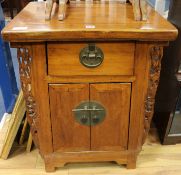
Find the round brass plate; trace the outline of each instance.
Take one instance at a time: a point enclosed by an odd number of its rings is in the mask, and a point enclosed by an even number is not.
[[[76,121],[83,125],[92,126],[99,124],[104,120],[106,115],[106,111],[104,107],[99,103],[94,101],[88,101],[80,103],[74,110],[73,110]]]

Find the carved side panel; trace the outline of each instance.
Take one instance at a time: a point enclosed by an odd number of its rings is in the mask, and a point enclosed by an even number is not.
[[[31,132],[33,137],[34,142],[38,148],[39,146],[38,135],[37,131],[38,127],[38,117],[36,109],[36,103],[34,98],[32,94],[31,74],[32,53],[31,47],[29,46],[25,48],[19,48],[17,49],[17,53],[19,65],[19,71],[21,83],[21,85],[26,103],[27,114],[27,118],[31,128]]]
[[[144,144],[147,135],[149,131],[151,122],[153,115],[154,109],[155,97],[159,81],[160,74],[161,68],[161,61],[163,53],[163,47],[159,46],[152,46],[150,49],[150,56],[151,62],[150,67],[149,78],[147,94],[145,101],[145,112],[144,125],[143,142]]]

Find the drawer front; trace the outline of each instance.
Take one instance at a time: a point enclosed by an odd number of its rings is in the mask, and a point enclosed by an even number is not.
[[[102,62],[99,66],[92,68],[87,67],[82,64],[81,63],[79,57],[80,53],[82,49],[88,46],[88,44],[78,43],[48,43],[47,47],[48,57],[48,74],[51,75],[57,76],[86,75],[133,75],[134,61],[134,59],[135,43],[127,42],[117,43],[113,42],[115,43],[96,43],[95,45],[102,50],[104,57],[103,61]]]

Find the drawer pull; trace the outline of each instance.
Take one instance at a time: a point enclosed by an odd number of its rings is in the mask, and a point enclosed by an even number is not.
[[[80,59],[80,63],[86,67],[90,68],[94,68],[99,66],[103,61],[104,57],[104,55],[101,49],[96,46],[94,45],[96,44],[88,44],[88,47],[83,48],[80,53],[79,57]]]
[[[74,112],[74,116],[77,122],[78,122],[83,125],[92,126],[96,125],[100,123],[104,120],[106,113],[106,111],[104,107],[100,104],[96,102],[92,101],[86,101],[88,102],[83,102],[79,104],[76,108],[71,111]]]

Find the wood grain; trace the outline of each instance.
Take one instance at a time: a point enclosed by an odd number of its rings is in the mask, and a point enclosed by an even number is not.
[[[126,164],[127,162],[127,157],[129,154],[128,152],[124,151],[88,151],[84,152],[55,152],[52,154],[46,156],[45,159],[47,162],[47,164],[51,165],[54,167],[60,167],[60,165],[64,165],[68,162],[74,163],[77,162],[97,162],[114,161],[118,162],[117,161],[122,164]]]
[[[140,6],[142,18],[143,21],[145,21],[149,18],[148,15],[148,4],[147,0],[140,0]]]
[[[161,69],[161,61],[163,54],[163,47],[155,45],[154,46],[150,46],[150,65],[148,86],[147,95],[145,99],[145,111],[144,126],[143,139],[143,143],[145,142],[146,138],[147,135],[150,128],[150,126],[152,119],[154,111],[155,99],[155,97],[157,89],[159,82],[160,73]]]
[[[140,4],[140,0],[134,0],[132,1],[131,1],[133,6],[134,18],[136,21],[141,21],[142,18]]]
[[[21,146],[24,142],[26,130],[28,126],[27,116],[26,116],[23,123],[23,127],[21,131],[20,140],[19,138],[19,143]],[[27,115],[27,114],[26,113],[26,115]]]
[[[52,9],[53,5],[53,1],[51,0],[46,0],[45,5],[45,20],[50,20],[51,16]]]
[[[32,86],[32,93],[35,98],[36,103],[37,105],[38,125],[38,136],[39,140],[40,152],[41,155],[45,155],[50,153],[53,151],[52,142],[51,123],[50,117],[49,100],[48,83],[44,80],[47,75],[46,68],[46,56],[45,45],[42,43],[36,43],[32,45],[32,82],[31,80]]]
[[[90,150],[90,128],[87,126],[82,125],[77,122],[74,117],[74,113],[71,111],[74,109],[78,106],[81,102],[90,100],[89,99],[89,85],[87,84],[60,84],[56,85],[51,84],[49,87],[50,97],[51,119],[52,127],[53,143],[53,147],[54,151],[85,151]]]
[[[149,46],[147,43],[137,42],[136,46],[135,59],[135,71],[136,81],[132,83],[132,90],[131,105],[130,116],[129,135],[129,139],[128,144],[129,142],[128,149],[131,150],[141,150],[142,141],[140,136],[141,134],[142,136],[144,124],[143,126],[144,120],[144,108],[145,100],[148,84],[149,66],[150,62],[148,54]],[[132,157],[129,158],[132,159]]]
[[[62,0],[59,0],[59,6],[58,19],[60,20],[64,20],[66,18],[66,14],[67,8],[66,0],[60,1]]]
[[[151,8],[149,14],[149,19],[146,21],[135,21],[133,12],[131,4],[121,4],[118,2],[106,2],[102,1],[98,3],[87,2],[89,4],[82,2],[72,2],[68,5],[67,10],[68,15],[67,16],[66,21],[58,21],[58,16],[57,12],[52,16],[52,21],[45,21],[45,4],[43,3],[32,2],[22,11],[8,24],[2,32],[2,35],[5,40],[21,42],[33,41],[35,42],[40,41],[55,40],[53,41],[61,40],[59,41],[66,40],[97,40],[95,39],[104,40],[115,40],[119,39],[134,40],[146,40],[157,41],[161,40],[166,41],[175,39],[177,35],[177,31],[173,25],[172,25],[164,19],[156,12]]]
[[[137,169],[127,171],[123,166],[119,166],[113,162],[88,163],[75,163],[69,164],[63,168],[60,168],[53,174],[58,175],[58,174],[65,175],[94,175],[98,174],[105,175],[115,175],[120,174],[131,175],[135,174],[136,175],[155,175],[159,174],[170,175],[180,175],[181,168],[181,162],[180,158],[181,154],[181,144],[165,146],[162,146],[160,143],[155,129],[151,129],[151,131],[148,136],[147,140],[143,147],[143,149],[141,153],[138,157]],[[0,173],[10,175],[23,175],[28,169],[28,175],[44,175],[48,174],[44,170],[44,162],[39,154],[37,149],[27,154],[24,147],[16,147],[16,150],[12,152],[11,158],[5,161],[0,158]]]
[[[33,144],[33,140],[32,135],[30,132],[29,135],[27,143],[26,151],[29,152],[30,152]]]
[[[89,76],[75,76],[77,77],[73,76],[48,76],[44,79],[48,82],[51,83],[57,82],[56,83],[86,83],[94,82],[92,83],[109,82],[134,82],[136,80],[135,76],[115,76],[117,75],[109,76],[100,76],[102,75],[96,76],[97,75],[91,76],[91,75]]]
[[[96,46],[100,48],[103,51],[104,55],[104,59],[102,63],[102,64],[95,68],[88,68],[84,66],[80,63],[79,57],[80,51],[84,48],[88,46],[88,44],[84,43],[78,44],[80,43],[73,43],[71,42],[66,44],[62,43],[51,43],[47,45],[48,53],[48,74],[50,75],[61,76],[69,76],[74,75],[72,76],[81,75],[86,75],[84,76],[91,75],[133,75],[134,59],[134,55],[135,47],[134,43],[129,42],[115,43],[96,43]]]
[[[91,84],[90,87],[90,100],[93,101],[97,101],[104,106],[104,107],[106,111],[106,116],[103,122],[97,125],[91,127],[91,150],[108,151],[116,151],[127,150],[128,127],[129,119],[130,98],[131,88],[131,84],[125,83],[126,84],[120,83],[112,83],[108,84]]]
[[[28,105],[27,108],[30,114],[36,114],[38,119],[38,128],[37,132],[40,148],[40,153],[45,161],[45,167],[47,171],[54,171],[56,167],[63,167],[67,162],[104,161],[115,161],[119,164],[127,164],[127,168],[135,168],[138,153],[141,151],[144,128],[144,116],[145,98],[147,94],[147,89],[153,88],[149,82],[149,74],[151,62],[149,47],[153,45],[158,45],[162,47],[165,41],[167,42],[176,38],[177,34],[175,27],[165,20],[152,9],[149,14],[149,21],[143,22],[133,20],[133,15],[132,6],[118,3],[119,2],[105,2],[101,1],[100,3],[70,3],[67,9],[68,15],[65,21],[58,21],[58,15],[56,9],[51,21],[45,21],[44,16],[45,4],[32,2],[3,30],[2,34],[5,39],[15,43],[16,46],[25,49],[19,49],[20,55],[19,59],[20,63],[20,68],[21,80],[25,94],[28,94],[26,100]],[[72,111],[81,101],[92,99],[100,101],[105,105],[108,112],[107,119],[98,126],[92,127],[83,126],[73,120],[73,116]],[[80,51],[86,44],[92,42],[101,47],[105,55],[105,59],[101,65],[94,69],[84,68],[79,62],[79,55]],[[152,64],[160,65],[160,60]],[[30,71],[32,77],[29,78]]]
[[[145,5],[144,6],[141,4],[145,3],[144,4],[148,3],[144,0],[129,0],[133,6],[133,8],[135,20],[139,20],[139,21],[148,19],[147,18],[147,14],[146,16],[147,10],[147,9]],[[64,20],[66,16],[66,10],[67,4],[69,1],[67,3],[67,0],[47,0],[46,3],[49,4],[55,2],[58,4],[59,3],[58,15],[58,19],[60,20]],[[45,14],[45,19],[51,20],[52,5],[48,5],[47,7],[46,5]],[[78,2],[76,0],[74,1]],[[87,3],[87,1],[84,2]]]
[[[20,125],[25,114],[26,109],[25,105],[25,101],[22,90],[21,89],[19,94],[13,110],[11,115],[11,119],[9,125],[7,133],[6,131],[6,136],[4,141],[3,144],[1,155],[2,160],[3,159],[7,159],[11,150],[11,149],[13,145],[14,140],[16,136]]]
[[[19,65],[19,70],[21,85],[22,89],[26,104],[27,117],[28,121],[35,145],[38,147],[39,147],[38,130],[38,123],[39,117],[37,114],[37,106],[32,90],[32,61],[33,57],[32,53],[32,49],[31,45],[22,45],[17,49],[17,53]]]

